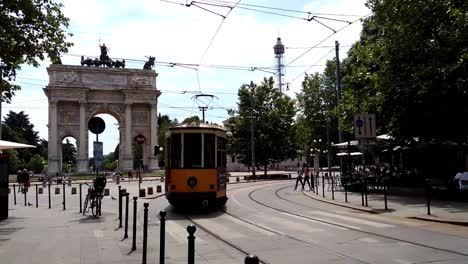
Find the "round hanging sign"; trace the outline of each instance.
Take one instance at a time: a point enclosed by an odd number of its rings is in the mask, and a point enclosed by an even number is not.
[[[90,119],[88,123],[88,127],[91,132],[95,134],[101,134],[105,129],[105,123],[103,119],[99,117],[94,117]]]
[[[138,144],[144,144],[146,139],[144,135],[140,134],[136,135],[134,138],[134,142]]]

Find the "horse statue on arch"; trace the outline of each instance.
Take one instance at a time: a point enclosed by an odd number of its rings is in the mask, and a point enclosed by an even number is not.
[[[147,70],[151,70],[153,68],[155,60],[155,57],[149,56],[151,57],[149,57],[147,62],[145,62],[143,69]]]

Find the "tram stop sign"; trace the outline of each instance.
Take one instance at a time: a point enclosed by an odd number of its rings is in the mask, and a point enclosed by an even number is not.
[[[105,123],[103,119],[99,117],[94,117],[90,119],[88,123],[88,127],[91,132],[95,134],[101,134],[105,129]]]
[[[140,134],[136,135],[134,138],[134,142],[138,144],[144,144],[146,139],[144,135]]]

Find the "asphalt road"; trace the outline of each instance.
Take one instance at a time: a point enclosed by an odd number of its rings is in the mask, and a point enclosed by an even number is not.
[[[224,210],[212,212],[189,212],[176,210],[170,206],[164,197],[149,199],[138,199],[137,251],[131,251],[132,217],[130,213],[129,238],[123,241],[123,228],[118,229],[118,202],[109,197],[103,199],[103,216],[97,219],[79,214],[79,195],[71,195],[68,187],[66,195],[66,211],[62,209],[62,195],[52,194],[52,209],[47,209],[48,203],[47,192],[39,196],[39,208],[35,208],[35,192],[30,192],[27,198],[31,206],[24,207],[23,196],[17,195],[17,204],[11,212],[18,221],[9,223],[8,230],[19,230],[5,236],[5,240],[0,240],[0,257],[8,263],[34,263],[39,260],[43,263],[118,263],[142,263],[142,248],[143,202],[149,202],[148,251],[148,263],[159,263],[159,252],[160,224],[158,214],[161,209],[167,211],[165,263],[187,263],[187,226],[194,223],[197,227],[195,263],[243,263],[246,254],[255,254],[265,263],[395,263],[399,264],[414,263],[468,263],[468,228],[420,221],[383,215],[373,215],[316,201],[292,189],[293,181],[271,181],[267,182],[254,182],[228,185],[229,200]],[[137,195],[138,186],[137,182],[121,184],[133,195]],[[160,185],[159,181],[142,183],[144,187]],[[117,185],[111,185],[111,196],[117,197]],[[31,255],[19,253],[22,246],[28,248]],[[130,212],[134,209],[130,203]],[[86,189],[83,185],[83,195]]]

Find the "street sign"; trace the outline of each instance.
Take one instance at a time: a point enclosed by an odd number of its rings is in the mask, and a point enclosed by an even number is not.
[[[94,143],[93,155],[95,160],[96,168],[100,168],[102,167],[103,159],[103,142],[98,142],[94,141],[93,143]]]
[[[375,138],[376,136],[376,127],[375,114],[355,114],[354,119],[354,123],[355,137],[356,139],[365,138]]]
[[[136,135],[134,138],[134,142],[138,144],[144,144],[146,139],[144,135],[140,134]]]

